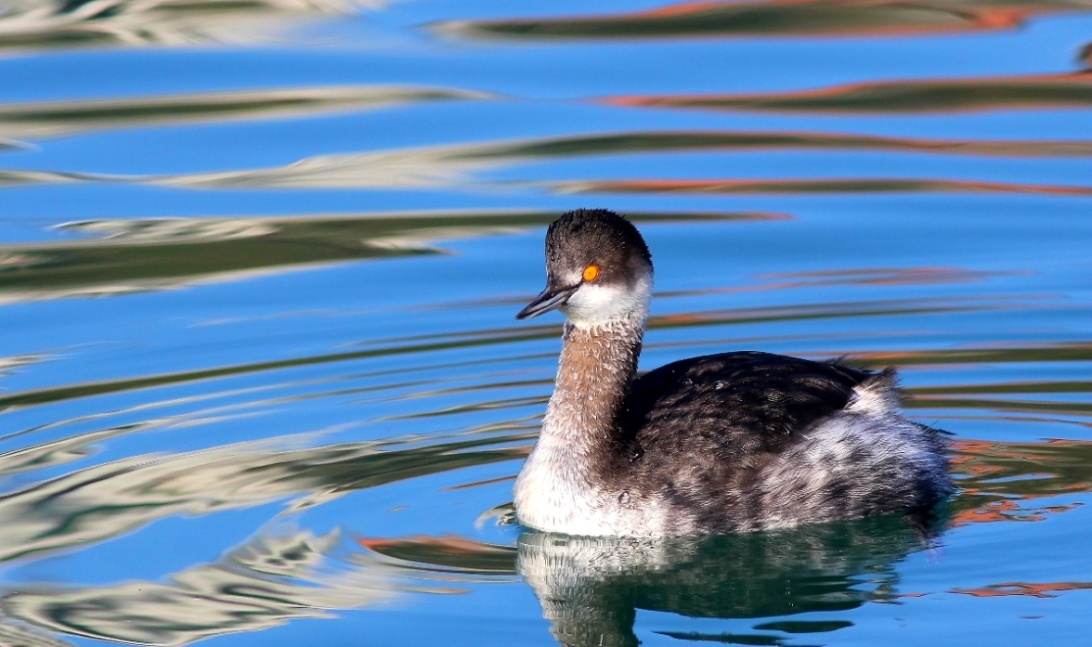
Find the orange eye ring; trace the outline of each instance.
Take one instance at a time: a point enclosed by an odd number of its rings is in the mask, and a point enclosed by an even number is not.
[[[600,273],[600,269],[598,265],[590,264],[583,269],[582,277],[585,282],[590,282],[596,280]]]

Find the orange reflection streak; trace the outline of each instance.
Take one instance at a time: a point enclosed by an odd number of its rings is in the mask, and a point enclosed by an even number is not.
[[[931,79],[900,81],[884,81],[841,85],[812,90],[774,93],[720,94],[661,96],[645,96],[637,95],[608,97],[598,100],[609,105],[635,107],[661,107],[723,110],[828,113],[834,114],[952,112],[988,110],[1087,108],[1092,105],[1092,75],[1077,73],[953,79]]]
[[[436,537],[424,535],[402,539],[389,539],[379,538],[371,539],[362,537],[357,539],[357,543],[366,549],[381,553],[384,547],[398,546],[403,545],[428,546],[439,551],[451,554],[477,554],[491,546],[455,535],[448,534],[440,537]]]
[[[961,364],[980,364],[994,362],[1049,362],[1088,361],[1092,360],[1092,344],[1078,342],[1070,343],[1007,346],[1003,345],[954,349],[939,351],[915,350],[861,351],[853,353],[854,358],[872,364],[894,364],[905,366],[960,363]],[[934,388],[922,393],[935,392]]]
[[[1026,184],[980,181],[932,179],[872,178],[849,178],[845,179],[715,180],[614,180],[559,182],[552,185],[562,193],[673,193],[696,194],[777,194],[836,193],[985,193],[1092,196],[1092,187]]]
[[[452,534],[447,534],[439,537],[424,535],[395,539],[357,537],[357,543],[371,553],[402,562],[414,562],[432,568],[484,574],[515,574],[516,548],[480,542]]]
[[[1065,10],[1065,6],[1047,2],[1006,7],[964,6],[957,10],[942,3],[930,2],[904,3],[900,2],[880,3],[857,0],[834,2],[827,0],[774,0],[767,2],[740,3],[690,2],[634,13],[629,16],[608,17],[601,20],[618,22],[629,20],[650,22],[665,18],[690,17],[695,18],[720,15],[742,18],[764,14],[771,16],[782,14],[789,18],[804,15],[817,10],[826,14],[828,19],[817,24],[799,21],[800,25],[770,23],[769,30],[755,29],[745,30],[741,23],[733,30],[730,25],[720,31],[727,35],[737,32],[752,31],[766,36],[789,35],[798,36],[802,34],[838,36],[911,35],[973,31],[1014,29],[1034,16]],[[866,9],[876,13],[872,24],[854,24],[855,20],[841,14],[849,11],[862,12]],[[947,22],[939,22],[937,18],[947,18]]]
[[[1043,506],[1026,506],[1026,502],[1064,494],[1092,492],[1092,441],[1054,439],[1041,442],[1013,443],[968,439],[951,440],[952,456],[951,463],[953,474],[965,477],[957,481],[962,491],[953,504],[953,511],[950,521],[951,526],[1004,521],[1042,521],[1049,515],[1065,512],[1082,505],[1078,502],[1065,505]]]
[[[949,592],[982,597],[1027,596],[1041,598],[1052,598],[1057,596],[1051,594],[1062,591],[1085,590],[1092,589],[1092,582],[1052,582],[1038,583],[1016,582],[1007,582],[989,585],[985,587],[965,589],[953,589]]]
[[[1016,2],[1002,6],[986,2],[883,2],[870,0],[774,0],[762,2],[689,2],[638,12],[555,18],[510,19],[440,23],[441,29],[463,35],[531,39],[606,39],[619,38],[716,37],[882,36],[903,35],[908,36],[1005,30],[1019,27],[1033,17],[1055,13],[1082,11],[1083,7],[1059,1]]]
[[[1033,514],[1023,510],[1016,504],[1007,501],[990,503],[991,509],[979,509],[961,512],[951,518],[950,523],[951,528],[974,523],[994,522],[1003,521],[1044,521],[1047,514],[1055,514],[1070,511],[1081,504],[1073,504],[1065,506],[1050,506],[1039,508]]]
[[[1019,272],[986,272],[957,267],[926,266],[920,267],[897,268],[893,267],[863,268],[802,272],[769,273],[756,276],[758,280],[787,279],[798,280],[775,284],[776,288],[791,288],[847,284],[856,285],[913,285],[979,282],[996,276],[1017,274]]]
[[[717,9],[723,7],[725,3],[709,2],[687,2],[635,13],[634,16],[657,17],[666,17],[684,15],[688,15]]]

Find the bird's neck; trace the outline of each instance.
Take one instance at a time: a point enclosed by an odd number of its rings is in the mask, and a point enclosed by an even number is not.
[[[618,424],[636,367],[643,335],[644,317],[616,320],[593,327],[566,326],[555,389],[547,407],[538,441],[519,474],[514,489],[516,509],[520,522],[540,530],[566,532],[572,534],[604,534],[596,525],[605,496],[609,495],[621,451]]]
[[[582,327],[566,324],[554,392],[549,402],[543,423],[540,441],[557,442],[583,454],[603,450],[615,439],[618,419],[629,391],[641,350],[644,327],[643,317],[617,319],[592,327]]]

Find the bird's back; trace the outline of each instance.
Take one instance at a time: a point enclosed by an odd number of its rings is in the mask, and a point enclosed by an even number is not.
[[[759,352],[732,352],[685,359],[663,366],[634,380],[620,425],[623,437],[645,448],[655,447],[661,453],[691,453],[700,448],[715,453],[718,458],[746,463],[752,454],[780,451],[812,423],[844,409],[854,396],[855,387],[878,375],[832,362],[819,362]]]
[[[616,475],[642,498],[659,498],[678,512],[670,524],[692,525],[700,532],[718,532],[795,525],[802,522],[861,516],[926,504],[946,493],[946,479],[937,483],[931,474],[943,474],[943,466],[915,466],[920,457],[935,458],[943,444],[932,430],[910,423],[897,414],[894,371],[866,372],[835,362],[818,362],[757,352],[736,352],[685,359],[662,367],[634,380],[619,421]]]

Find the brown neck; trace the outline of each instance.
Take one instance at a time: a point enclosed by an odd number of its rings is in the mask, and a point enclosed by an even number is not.
[[[593,458],[613,456],[612,446],[618,438],[618,420],[636,370],[643,334],[643,321],[636,318],[612,322],[606,325],[585,329],[566,324],[554,393],[548,406],[542,429],[542,440],[563,443],[574,453]]]
[[[514,502],[521,523],[541,530],[574,534],[603,534],[601,507],[604,494],[613,492],[620,457],[628,463],[628,455],[619,448],[618,420],[627,397],[641,347],[643,318],[635,318],[586,329],[566,325],[557,378],[536,445],[521,470],[514,487]]]

